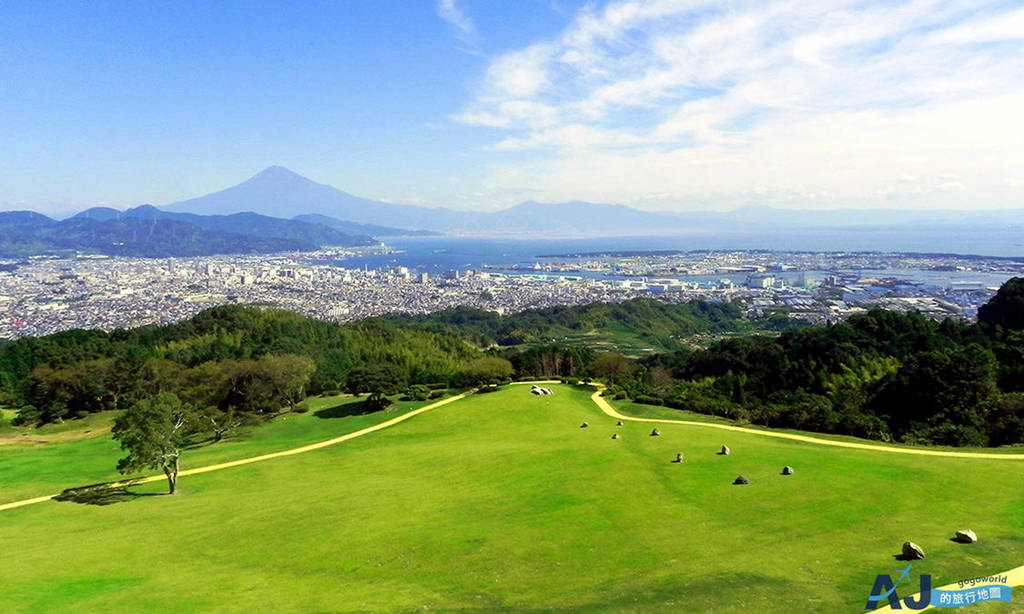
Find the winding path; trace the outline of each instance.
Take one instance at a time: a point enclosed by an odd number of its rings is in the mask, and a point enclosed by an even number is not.
[[[827,439],[805,435],[763,430],[717,423],[670,419],[632,417],[620,413],[602,397],[603,387],[599,387],[591,397],[594,403],[606,414],[618,420],[668,424],[677,424],[717,429],[828,446],[875,451],[889,453],[961,458],[1000,460],[1024,460],[1024,454],[1009,453],[1005,454],[974,452],[961,452],[898,447]]]

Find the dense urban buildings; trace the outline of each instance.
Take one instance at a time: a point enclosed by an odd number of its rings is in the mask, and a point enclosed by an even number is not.
[[[346,321],[393,312],[426,313],[462,305],[510,313],[528,308],[623,300],[647,295],[675,303],[698,299],[740,301],[752,317],[778,311],[814,323],[834,321],[876,305],[899,311],[915,310],[936,318],[970,318],[1004,280],[1024,272],[1024,262],[1011,259],[938,255],[732,251],[724,252],[585,254],[538,257],[536,262],[484,265],[477,270],[449,271],[439,275],[402,267],[374,270],[346,266],[346,260],[366,252],[348,248],[309,253],[169,259],[111,258],[81,255],[74,258],[39,257],[5,264],[0,272],[0,339],[42,335],[73,328],[111,329],[176,322],[214,305],[240,303],[272,305],[324,319]]]

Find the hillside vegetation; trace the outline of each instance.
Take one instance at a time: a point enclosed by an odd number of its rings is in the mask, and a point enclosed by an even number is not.
[[[495,344],[505,346],[553,342],[566,337],[584,338],[588,335],[601,335],[601,340],[617,336],[639,339],[655,348],[666,349],[678,347],[680,339],[699,333],[722,333],[754,329],[753,324],[742,319],[742,309],[732,303],[695,301],[679,304],[671,304],[651,299],[638,299],[617,303],[596,303],[570,307],[562,306],[530,310],[504,315],[490,311],[461,307],[424,315],[393,314],[384,319],[401,326],[447,333],[464,337],[480,345]]]
[[[981,311],[977,325],[953,321],[935,322],[915,313],[901,314],[876,309],[833,326],[785,331],[777,337],[756,336],[724,340],[704,350],[677,352],[645,359],[642,365],[621,370],[612,392],[649,402],[725,416],[760,424],[914,443],[953,445],[1004,445],[1024,442],[1024,329],[1019,315],[1024,278],[1010,280]]]
[[[1021,316],[1024,279],[1013,279],[982,309],[978,323],[936,322],[915,313],[901,314],[877,309],[830,327],[786,328],[776,321],[747,321],[736,304],[696,302],[673,306],[650,300],[531,310],[510,315],[463,308],[422,316],[395,315],[345,325],[323,322],[276,310],[234,306],[214,308],[180,324],[113,332],[71,331],[39,339],[24,339],[0,346],[0,403],[19,408],[18,420],[24,423],[47,423],[92,412],[129,407],[136,402],[169,391],[197,406],[269,415],[301,394],[343,389],[373,393],[375,399],[404,390],[413,398],[427,398],[434,387],[494,384],[510,377],[597,378],[607,383],[609,396],[705,413],[757,424],[920,444],[998,446],[1024,442],[1024,327]],[[636,359],[621,354],[614,343],[578,341],[611,330],[616,338],[644,339],[660,349]],[[732,335],[705,348],[684,347],[680,340],[701,332]],[[752,334],[763,328],[783,328],[781,334]]]

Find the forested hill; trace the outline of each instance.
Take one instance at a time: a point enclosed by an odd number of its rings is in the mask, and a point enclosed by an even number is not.
[[[916,313],[902,314],[876,309],[833,326],[784,331],[779,337],[745,337],[725,340],[699,351],[681,351],[648,359],[643,367],[620,377],[619,388],[626,395],[646,401],[720,415],[767,425],[846,434],[895,441],[952,445],[1004,445],[1024,442],[1024,277],[1008,281],[980,311],[978,324],[932,321]]]
[[[920,444],[997,445],[1024,443],[1024,277],[1009,281],[980,311],[978,324],[932,321],[916,313],[902,314],[877,309],[832,326],[783,330],[779,335],[744,335],[747,324],[734,305],[711,303],[671,305],[645,301],[535,310],[507,316],[463,308],[429,316],[391,316],[344,325],[314,320],[285,311],[237,306],[217,307],[179,324],[111,332],[77,330],[0,344],[0,405],[16,407],[29,425],[107,409],[119,409],[168,391],[199,407],[212,407],[226,415],[239,408],[276,412],[282,395],[271,383],[289,381],[290,396],[346,387],[356,391],[424,391],[423,384],[469,386],[514,377],[598,378],[608,384],[607,394],[761,424]],[[736,333],[703,349],[676,349],[630,359],[606,345],[585,344],[591,333],[609,330],[671,341],[699,332]],[[497,342],[516,344],[483,350]]]
[[[311,359],[316,364],[305,392],[314,393],[343,387],[349,374],[357,365],[392,364],[400,373],[399,381],[414,383],[446,382],[480,352],[462,340],[451,336],[413,330],[403,330],[377,321],[344,325],[320,321],[286,311],[249,307],[227,306],[204,311],[191,320],[168,326],[139,328],[112,332],[75,330],[38,338],[26,338],[0,345],[0,405],[31,406],[39,412],[38,420],[43,422],[109,409],[123,408],[159,392],[181,393],[187,388],[197,395],[196,388],[219,388],[226,395],[244,386],[256,386],[265,374],[255,358],[300,356]]]
[[[505,315],[490,311],[461,307],[424,315],[393,314],[382,318],[401,327],[447,333],[463,337],[483,346],[495,344],[505,346],[533,343],[552,343],[569,337],[586,343],[587,336],[593,336],[593,343],[618,340],[639,340],[655,348],[665,349],[679,347],[679,338],[701,333],[735,332],[748,327],[740,308],[730,303],[696,301],[680,304],[670,304],[651,299],[638,299],[619,303],[596,303],[578,306],[536,309]]]

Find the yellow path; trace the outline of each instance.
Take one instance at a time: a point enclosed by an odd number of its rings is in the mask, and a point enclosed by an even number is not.
[[[464,398],[469,393],[465,392],[417,409],[381,423],[328,440],[278,452],[181,471],[178,476],[186,476],[200,474],[303,453],[331,446],[384,429],[409,419],[425,412]],[[55,494],[3,504],[0,504],[0,511],[26,506],[51,500],[58,495]],[[167,479],[164,475],[154,475],[135,480],[114,483],[110,486],[148,483]]]
[[[594,403],[606,414],[616,419],[629,421],[686,425],[717,429],[828,446],[867,450],[890,453],[961,458],[1004,460],[1024,460],[1024,454],[1000,454],[976,452],[960,452],[896,447],[825,439],[816,437],[755,429],[715,423],[668,419],[640,418],[628,416],[620,413],[601,396],[603,388],[599,387],[591,397]]]

